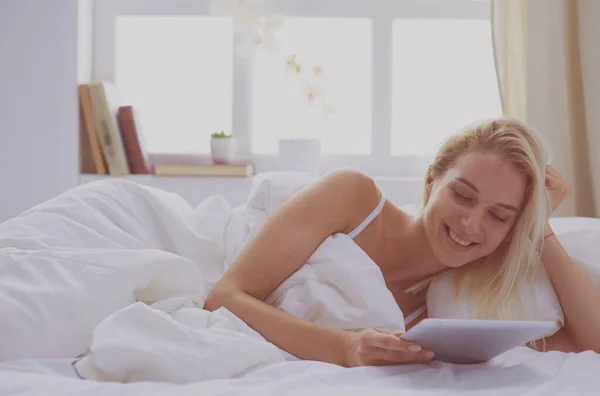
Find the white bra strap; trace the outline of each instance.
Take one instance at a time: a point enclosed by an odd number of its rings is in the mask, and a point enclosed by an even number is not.
[[[386,199],[385,195],[382,192],[380,201],[377,206],[362,222],[362,223],[349,233],[348,236],[353,239],[357,236],[372,222],[374,218],[378,216],[382,209],[385,203]]]
[[[426,305],[424,305],[422,306],[405,318],[405,326],[409,325],[412,322],[422,314],[426,309],[427,308]]]

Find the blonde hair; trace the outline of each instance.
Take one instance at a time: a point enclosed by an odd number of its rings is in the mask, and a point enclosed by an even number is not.
[[[540,251],[546,218],[547,199],[545,185],[545,167],[547,159],[545,144],[534,130],[520,121],[509,118],[498,118],[479,122],[467,127],[444,142],[427,171],[426,181],[432,181],[442,177],[458,158],[470,152],[479,151],[496,153],[510,162],[527,179],[525,202],[522,210],[504,242],[492,253],[481,260],[452,270],[455,297],[465,292],[471,307],[471,314],[474,319],[521,319],[512,317],[508,309],[510,303],[516,299],[520,304],[518,280],[533,275],[541,265]],[[410,289],[414,291],[422,289],[429,284],[430,279]],[[427,206],[429,194],[426,190],[423,206]]]

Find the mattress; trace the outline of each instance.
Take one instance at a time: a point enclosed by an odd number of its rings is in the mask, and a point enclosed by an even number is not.
[[[239,378],[204,381],[182,385],[162,383],[140,382],[127,384],[81,380],[72,369],[71,359],[43,359],[0,363],[0,395],[62,395],[108,396],[113,395],[200,395],[204,396],[223,395],[354,395],[411,395],[415,396],[492,395],[597,395],[600,388],[600,355],[591,352],[568,354],[556,352],[540,353],[521,346],[488,363],[471,365],[454,365],[437,362],[420,365],[377,367],[345,368],[318,362],[301,361],[277,363],[263,367]]]

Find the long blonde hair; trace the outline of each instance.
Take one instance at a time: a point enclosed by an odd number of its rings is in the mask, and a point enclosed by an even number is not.
[[[453,284],[456,298],[464,292],[470,302],[472,318],[480,319],[518,319],[510,316],[508,308],[510,302],[516,299],[520,304],[518,280],[534,275],[541,264],[540,252],[546,217],[547,198],[545,186],[545,169],[547,153],[545,143],[532,128],[517,120],[509,118],[499,118],[479,122],[467,127],[444,142],[427,171],[426,180],[435,180],[442,177],[459,157],[473,151],[494,152],[507,160],[527,179],[525,203],[516,222],[505,240],[496,251],[481,260],[453,270]],[[429,199],[429,194],[426,190],[424,201],[424,207]]]

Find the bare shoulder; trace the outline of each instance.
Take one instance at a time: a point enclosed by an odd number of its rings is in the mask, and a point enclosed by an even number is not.
[[[353,196],[362,199],[374,198],[377,202],[378,190],[375,181],[368,175],[354,168],[338,168],[324,175],[321,180],[322,183],[335,188],[342,188],[345,192],[349,192],[353,193]]]
[[[340,205],[344,205],[349,212],[348,226],[348,232],[360,223],[377,205],[381,197],[381,193],[375,181],[368,175],[358,170],[351,168],[339,168],[323,176],[320,182],[331,196],[331,198],[337,200]]]
[[[380,193],[374,180],[367,175],[357,170],[349,168],[339,168],[324,175],[316,181],[303,188],[281,205],[271,218],[271,223],[275,222],[282,232],[291,229],[299,230],[306,229],[305,232],[323,237],[337,233],[347,233],[361,222],[377,204],[380,197]],[[319,239],[318,243],[323,242]]]

